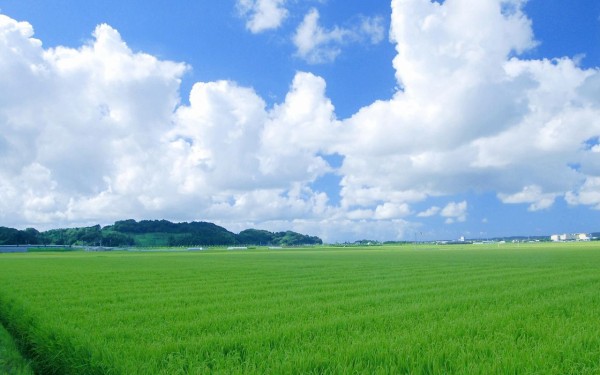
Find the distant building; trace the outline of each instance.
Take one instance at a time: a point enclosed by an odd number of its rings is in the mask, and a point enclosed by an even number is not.
[[[569,234],[566,233],[562,234],[554,234],[550,236],[551,241],[557,242],[572,241],[590,241],[591,239],[589,235],[585,233],[581,233]]]

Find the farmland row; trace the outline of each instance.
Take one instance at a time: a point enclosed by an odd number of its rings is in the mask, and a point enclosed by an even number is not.
[[[354,251],[222,254],[112,254],[105,256],[10,256],[0,262],[0,315],[9,321],[45,372],[74,373],[84,367],[87,373],[167,373],[238,372],[262,373],[415,372],[509,372],[580,373],[599,369],[600,332],[595,322],[600,306],[597,290],[600,285],[600,253],[589,249],[512,251],[414,251],[389,249]],[[61,358],[51,358],[50,353],[61,353]]]

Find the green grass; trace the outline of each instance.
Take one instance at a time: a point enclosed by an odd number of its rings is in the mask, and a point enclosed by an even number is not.
[[[15,375],[34,375],[27,361],[20,354],[12,338],[2,325],[0,325],[0,374]]]
[[[36,371],[46,374],[309,373],[420,373],[424,374],[453,373],[483,374],[512,373],[565,374],[600,373],[600,243],[552,244],[375,247],[367,248],[338,248],[158,253],[125,253],[3,254],[0,258],[0,318],[34,363]]]

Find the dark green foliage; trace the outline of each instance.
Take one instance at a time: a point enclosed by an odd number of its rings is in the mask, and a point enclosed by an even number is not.
[[[39,232],[32,228],[27,228],[26,230],[22,231],[12,228],[0,227],[0,245],[10,245],[33,244],[38,244],[39,238]]]
[[[238,234],[238,241],[242,244],[270,245],[273,245],[274,235],[273,233],[265,230],[248,229],[243,231]]]
[[[102,233],[102,245],[109,247],[130,246],[134,246],[134,238],[126,234],[109,230],[104,230],[103,228]]]
[[[320,238],[300,234],[292,231],[272,233],[264,230],[248,229],[237,235],[215,224],[206,222],[191,222],[175,223],[165,220],[143,220],[138,222],[132,219],[114,222],[115,224],[102,228],[98,225],[87,227],[60,229],[55,229],[40,233],[36,230],[31,228],[21,231],[11,228],[0,227],[0,245],[17,245],[21,244],[98,246],[111,247],[134,246],[191,246],[202,245],[211,246],[234,245],[270,245],[289,246],[323,244]]]
[[[307,245],[311,245],[322,244],[322,240],[315,236],[310,236],[304,235],[291,231],[284,232],[280,232],[274,233],[274,243],[279,245],[286,246]]]
[[[173,223],[166,220],[144,220],[137,222],[131,219],[129,220],[117,221],[113,226],[105,227],[105,230],[109,229],[114,231],[133,236],[137,245],[148,246],[182,246],[205,245],[229,245],[238,243],[235,234],[228,231],[224,228],[208,222],[193,222]],[[154,234],[149,239],[148,234]]]
[[[188,233],[178,236],[170,236],[168,246],[185,246],[204,245],[213,246],[238,244],[234,234],[226,231],[211,230],[205,230],[196,232]]]
[[[0,245],[59,245],[70,246],[74,245],[95,246],[128,246],[133,245],[133,238],[127,235],[109,230],[102,230],[99,225],[89,227],[60,229],[55,229],[44,232],[39,232],[33,228],[29,228],[23,231],[11,228],[0,227]]]
[[[100,246],[102,243],[102,234],[100,225],[90,227],[86,227],[51,230],[41,233],[42,244],[63,245],[83,245]]]
[[[249,229],[241,232],[238,236],[239,243],[243,244],[266,245],[293,246],[304,245],[311,245],[322,244],[322,240],[315,236],[310,236],[301,234],[291,231],[273,233],[265,230]]]
[[[112,226],[112,230],[123,233],[137,234],[150,233],[181,233],[178,229],[178,225],[165,220],[144,220],[137,222],[132,219],[127,219],[129,220],[118,221]]]
[[[228,231],[224,228],[208,222],[192,222],[174,223],[164,220],[143,220],[138,222],[131,220],[118,221],[112,226],[103,228],[135,236],[136,245],[149,246],[184,246],[205,245],[209,246],[220,245],[272,245],[289,246],[323,244],[319,237],[305,235],[290,231],[273,233],[265,230],[249,229],[242,231],[237,235]],[[154,234],[150,239],[147,234]]]

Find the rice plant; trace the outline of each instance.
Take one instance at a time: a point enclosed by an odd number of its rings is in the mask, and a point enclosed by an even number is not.
[[[388,373],[600,373],[600,292],[600,246],[594,243],[448,247],[422,246],[339,249],[253,250],[240,252],[118,253],[7,254],[0,257],[0,317],[41,374],[100,374],[287,373],[291,374]]]

